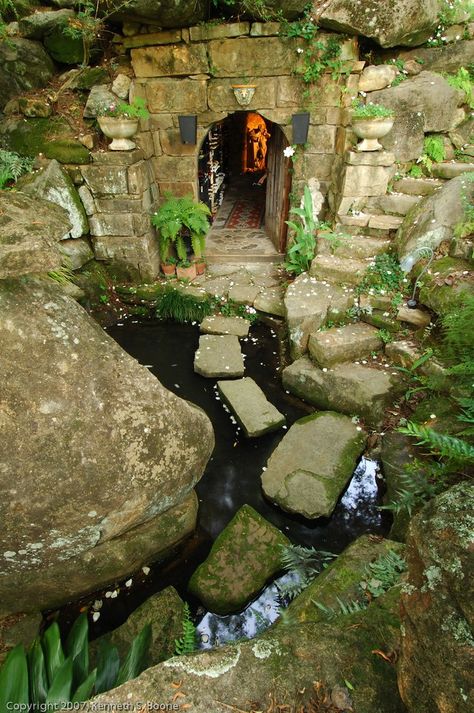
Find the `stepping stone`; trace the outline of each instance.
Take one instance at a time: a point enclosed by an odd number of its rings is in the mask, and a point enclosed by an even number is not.
[[[300,514],[309,519],[331,515],[342,492],[345,488],[365,447],[366,435],[349,417],[338,413],[328,412],[313,415],[299,420],[293,425],[274,451],[268,461],[266,470],[261,477],[263,490],[266,496],[287,512]]]
[[[238,304],[245,304],[252,305],[262,288],[258,285],[246,284],[235,284],[229,288],[228,294],[228,298]]]
[[[432,194],[435,190],[443,185],[443,181],[434,179],[422,178],[417,179],[409,177],[400,179],[394,183],[394,189],[395,191],[409,195],[420,196],[424,196]]]
[[[327,280],[345,284],[356,285],[360,283],[368,267],[368,263],[361,260],[343,258],[339,258],[334,256],[318,255],[312,262],[310,270],[310,274],[321,280]]]
[[[268,432],[276,430],[285,424],[286,420],[284,415],[279,412],[274,405],[269,402],[263,392],[253,379],[246,377],[242,379],[227,381],[219,381],[217,385],[223,399],[231,409],[248,437],[258,437]]]
[[[285,317],[285,309],[283,297],[284,297],[284,289],[281,287],[271,287],[263,290],[257,297],[254,302],[254,308],[259,311],[276,316],[281,317]]]
[[[437,178],[450,179],[454,178],[464,173],[470,172],[474,172],[474,163],[453,162],[433,164],[431,171],[433,176]]]
[[[302,355],[307,349],[309,334],[316,331],[325,321],[329,309],[344,311],[353,305],[353,294],[349,288],[344,288],[321,281],[304,273],[294,280],[287,289],[284,299],[285,309],[289,332],[291,355],[294,359]]]
[[[337,363],[350,361],[368,356],[373,352],[383,349],[383,342],[377,329],[365,323],[359,322],[341,327],[334,328],[312,334],[309,339],[308,348],[310,355],[314,361],[322,367],[332,366]]]
[[[338,364],[326,371],[319,368],[307,357],[302,357],[282,371],[283,387],[307,402],[325,410],[332,410],[351,415],[359,415],[364,419],[368,426],[377,428],[381,425],[385,417],[386,408],[391,405],[404,390],[405,386],[400,375],[394,372],[393,368],[387,371],[351,363]]]
[[[400,226],[403,221],[403,218],[397,216],[387,215],[372,215],[369,221],[368,227],[373,229],[388,230],[396,230]]]
[[[189,583],[189,591],[200,599],[209,610],[221,614],[226,614],[240,610],[258,594],[265,584],[281,567],[281,546],[290,545],[288,538],[252,508],[248,505],[244,505],[220,534],[215,541],[208,557],[193,574]]]
[[[207,334],[234,335],[241,338],[246,337],[249,331],[250,323],[249,321],[241,317],[210,316],[205,318],[200,325],[200,332]]]
[[[237,335],[202,335],[199,340],[199,347],[195,354],[194,365],[194,371],[203,376],[210,378],[231,378],[242,377],[244,373],[244,363]]]
[[[378,254],[386,251],[392,242],[388,239],[362,235],[341,236],[341,243],[332,253],[329,244],[325,240],[319,241],[318,248],[318,255],[333,255],[340,258],[361,259],[372,258]]]

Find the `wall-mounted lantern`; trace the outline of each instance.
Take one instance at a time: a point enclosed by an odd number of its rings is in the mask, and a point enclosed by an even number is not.
[[[184,144],[188,144],[195,145],[197,142],[197,115],[179,115],[178,117],[181,142]]]
[[[249,84],[241,84],[237,85],[231,85],[236,99],[239,105],[243,106],[247,106],[251,101],[254,95],[257,85]]]
[[[307,141],[309,128],[310,114],[308,113],[301,113],[292,115],[292,121],[293,137],[292,144],[305,144]]]

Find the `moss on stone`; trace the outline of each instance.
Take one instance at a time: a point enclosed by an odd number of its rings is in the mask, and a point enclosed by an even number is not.
[[[63,27],[57,27],[46,35],[43,41],[46,48],[49,53],[54,60],[62,64],[81,64],[84,60],[84,52],[82,40],[79,38],[73,38],[65,34]]]
[[[85,164],[90,162],[90,153],[86,147],[72,137],[69,125],[60,116],[50,118],[38,118],[7,123],[2,131],[1,142],[7,149],[17,152],[21,155],[35,157],[41,154],[47,158],[54,159],[64,164]]]
[[[422,279],[423,285],[420,290],[420,301],[441,315],[447,314],[461,304],[465,296],[474,293],[474,281],[472,273],[472,265],[468,262],[454,257],[444,257],[434,263],[429,274],[424,274]],[[444,280],[452,277],[452,284],[446,284]]]

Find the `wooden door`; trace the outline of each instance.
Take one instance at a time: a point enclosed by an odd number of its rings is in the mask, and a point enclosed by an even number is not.
[[[291,177],[289,169],[290,159],[284,156],[283,151],[288,145],[284,132],[274,123],[271,130],[273,134],[269,144],[267,170],[268,174],[266,192],[265,221],[265,229],[279,253],[284,253],[286,249],[287,226],[285,222],[288,216],[289,202],[289,196],[291,185]]]

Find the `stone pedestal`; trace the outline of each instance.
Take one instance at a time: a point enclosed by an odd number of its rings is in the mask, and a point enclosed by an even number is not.
[[[382,196],[386,194],[388,183],[394,172],[395,158],[393,153],[384,151],[368,152],[347,151],[342,164],[339,169],[339,175],[335,175],[334,186],[334,192],[332,198],[333,205],[336,213],[342,215],[347,215],[351,208],[360,209],[369,197]]]

